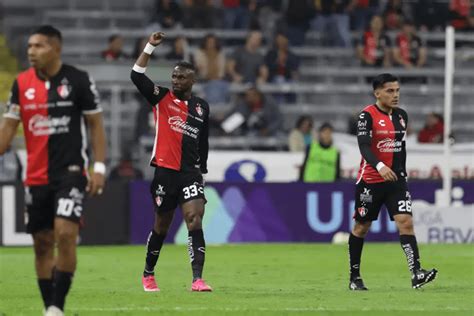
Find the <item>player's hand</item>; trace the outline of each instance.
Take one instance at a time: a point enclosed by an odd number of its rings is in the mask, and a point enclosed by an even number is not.
[[[165,36],[166,35],[162,32],[155,32],[151,34],[148,41],[151,45],[156,46],[160,45],[162,42]]]
[[[99,173],[93,173],[89,179],[86,189],[90,196],[100,195],[102,194],[105,183],[105,177],[103,174]]]
[[[386,181],[397,181],[398,179],[397,175],[389,168],[390,167],[385,166],[380,169],[379,173],[383,178]]]

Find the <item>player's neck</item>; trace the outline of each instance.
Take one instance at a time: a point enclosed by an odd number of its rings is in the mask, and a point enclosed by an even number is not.
[[[375,105],[382,111],[388,114],[392,114],[392,108],[382,105],[378,100]]]
[[[185,91],[187,92],[179,93],[173,92],[174,94],[179,100],[186,101],[190,99],[192,95],[192,91]]]
[[[44,80],[48,80],[58,74],[62,66],[62,60],[58,60],[53,62],[49,65],[42,69],[37,69],[37,73],[40,78]]]

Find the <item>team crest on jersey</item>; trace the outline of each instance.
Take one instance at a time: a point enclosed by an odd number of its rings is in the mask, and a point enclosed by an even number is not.
[[[160,90],[159,86],[156,85],[154,86],[154,90],[153,94],[155,95],[159,95],[160,91]]]
[[[357,209],[357,210],[360,216],[363,217],[366,215],[368,211],[367,208],[366,208],[362,206]]]
[[[402,116],[400,114],[399,116],[400,121],[399,119],[399,121],[402,127],[405,128],[406,128],[406,124]]]
[[[201,116],[203,115],[203,110],[200,104],[198,103],[197,102],[196,108],[196,112]]]
[[[71,92],[72,88],[71,86],[66,84],[63,84],[57,87],[57,89],[58,95],[65,99],[68,97]]]

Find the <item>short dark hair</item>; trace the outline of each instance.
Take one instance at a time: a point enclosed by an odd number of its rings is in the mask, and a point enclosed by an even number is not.
[[[320,132],[325,129],[330,129],[331,131],[333,130],[333,126],[328,122],[324,122],[324,124],[323,122],[319,128],[319,132]]]
[[[62,41],[62,35],[60,31],[54,27],[50,25],[42,25],[35,29],[30,35],[39,34],[46,36],[50,38],[57,38],[61,43]]]
[[[179,67],[191,70],[195,72],[196,70],[193,64],[189,62],[182,60],[184,61],[180,61],[175,64],[175,67]]]
[[[219,51],[221,50],[221,44],[219,40],[216,35],[212,33],[209,33],[205,35],[205,36],[202,40],[200,44],[200,48],[205,50],[207,42],[210,38],[214,38],[216,43],[216,50]]]
[[[399,81],[398,77],[395,76],[389,73],[382,73],[384,74],[380,74],[375,77],[372,82],[373,90],[383,87],[384,84],[388,82],[397,82]]]
[[[110,43],[114,41],[116,39],[120,37],[122,37],[118,34],[111,34],[113,35],[109,36],[108,41],[108,43]]]
[[[296,128],[300,128],[302,125],[304,121],[310,121],[311,125],[313,124],[313,120],[311,116],[307,115],[301,115],[297,120],[295,126]]]

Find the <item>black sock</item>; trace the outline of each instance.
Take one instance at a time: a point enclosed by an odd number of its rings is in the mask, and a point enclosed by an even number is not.
[[[349,239],[349,245],[350,267],[350,279],[352,280],[358,277],[360,277],[360,268],[361,256],[364,242],[364,238],[361,238],[356,236],[351,233]]]
[[[400,242],[403,250],[406,256],[409,269],[412,273],[420,269],[420,260],[418,248],[416,238],[414,235],[400,235]]]
[[[148,237],[147,246],[146,261],[143,275],[145,276],[154,275],[154,269],[158,260],[161,249],[164,241],[166,237],[166,234],[157,234],[153,229]]]
[[[74,273],[68,272],[60,271],[56,269],[54,273],[54,279],[53,284],[54,282],[53,290],[52,301],[51,305],[53,305],[63,310],[64,310],[65,299],[71,286],[72,280]]]
[[[193,283],[197,279],[202,278],[202,274],[205,258],[205,242],[202,228],[194,231],[189,231],[188,238],[188,250],[192,267],[193,275]]]
[[[51,305],[52,296],[53,288],[53,280],[51,279],[38,279],[38,283],[42,297],[44,304],[45,308],[46,308],[50,305]]]

